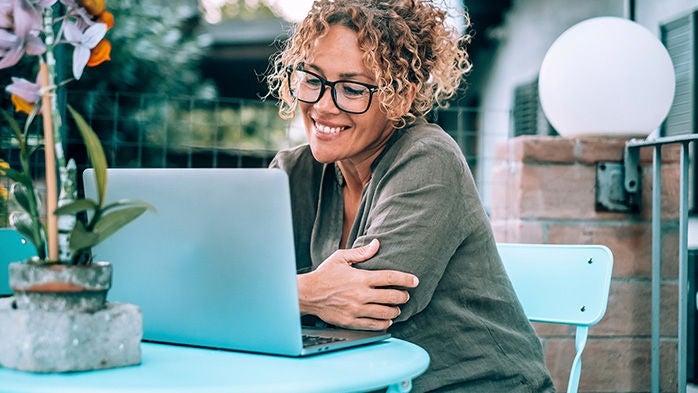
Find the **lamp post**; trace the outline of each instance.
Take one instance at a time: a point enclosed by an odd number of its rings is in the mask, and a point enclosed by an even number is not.
[[[668,114],[674,99],[675,89],[675,76],[673,64],[666,48],[650,31],[633,21],[616,17],[597,17],[580,22],[567,30],[556,39],[544,57],[539,74],[539,94],[542,108],[551,125],[564,137],[596,136],[625,137],[642,137],[646,140],[633,139],[627,140],[624,161],[625,191],[638,194],[637,183],[628,179],[639,179],[637,167],[639,148],[643,146],[655,146],[653,173],[652,218],[652,281],[651,392],[660,391],[660,350],[661,216],[661,145],[669,143],[682,143],[681,172],[679,270],[679,304],[677,373],[679,393],[686,392],[686,282],[687,194],[688,173],[686,168],[687,143],[698,139],[694,136],[680,140],[672,140],[654,135]]]
[[[539,79],[539,94],[543,111],[551,124],[560,135],[568,137],[591,135],[598,136],[645,137],[658,128],[667,115],[674,99],[675,81],[674,68],[667,50],[651,32],[637,23],[618,17],[596,17],[580,22],[564,32],[556,39],[547,52],[541,65]]]

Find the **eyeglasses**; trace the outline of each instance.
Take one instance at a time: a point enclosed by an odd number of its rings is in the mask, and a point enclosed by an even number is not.
[[[287,71],[291,95],[295,98],[302,102],[312,104],[317,103],[322,97],[327,87],[331,89],[331,94],[334,104],[342,111],[353,114],[361,114],[366,112],[370,108],[372,97],[374,92],[378,91],[378,87],[373,85],[359,82],[345,80],[329,81],[312,72],[301,69],[296,69],[288,66]]]

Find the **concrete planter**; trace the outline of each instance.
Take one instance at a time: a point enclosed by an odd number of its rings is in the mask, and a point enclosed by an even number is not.
[[[141,363],[142,314],[137,306],[129,304],[110,303],[105,300],[111,284],[112,268],[110,263],[101,262],[85,266],[73,266],[57,264],[47,265],[28,263],[10,263],[10,285],[16,296],[0,300],[0,366],[24,371],[43,372],[62,372],[92,370],[132,365]]]
[[[20,263],[11,263],[9,269],[10,285],[15,295],[16,309],[32,311],[49,311],[62,312],[66,311],[93,312],[99,311],[105,307],[107,293],[111,286],[112,272],[112,264],[104,262],[98,262],[88,265],[80,265],[76,266],[60,264],[50,264]]]

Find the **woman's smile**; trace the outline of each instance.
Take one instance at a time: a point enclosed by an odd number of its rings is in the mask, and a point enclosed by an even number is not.
[[[328,124],[322,124],[315,120],[314,121],[314,129],[317,133],[322,134],[328,135],[337,134],[343,131],[348,129],[350,127],[344,126],[340,126]]]

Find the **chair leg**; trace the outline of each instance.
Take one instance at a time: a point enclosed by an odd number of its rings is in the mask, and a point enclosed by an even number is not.
[[[582,353],[587,341],[589,326],[576,326],[575,345],[576,353],[572,365],[568,385],[567,393],[577,393],[581,375],[582,359]]]

